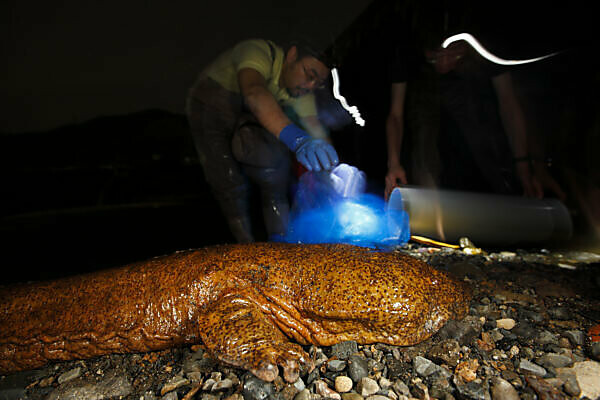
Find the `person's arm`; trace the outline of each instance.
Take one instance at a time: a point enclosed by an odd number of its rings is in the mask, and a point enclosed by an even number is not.
[[[511,146],[517,174],[522,184],[525,196],[543,198],[543,190],[540,183],[534,178],[530,169],[526,125],[524,115],[515,93],[510,73],[506,72],[492,78],[492,81],[498,100],[499,113],[506,133],[509,138]]]
[[[245,102],[251,111],[263,127],[278,138],[281,131],[287,126],[291,124],[290,120],[285,114],[272,93],[268,90],[265,78],[257,70],[250,68],[243,68],[238,73],[238,79],[240,90]]]
[[[309,170],[329,170],[339,163],[338,155],[333,147],[324,141],[312,138],[309,134],[291,122],[285,114],[275,98],[267,88],[265,78],[257,71],[251,68],[242,68],[238,73],[238,79],[242,95],[249,108],[263,127],[279,139],[292,151],[296,154],[296,158]]]
[[[391,87],[391,95],[390,110],[386,122],[387,155],[388,157],[388,171],[385,180],[386,184],[385,193],[385,198],[388,199],[393,189],[400,184],[406,184],[407,180],[405,171],[401,163],[400,158],[404,129],[404,108],[406,88],[406,82],[393,83]]]
[[[308,131],[313,138],[322,139],[328,142],[331,142],[327,129],[322,125],[320,121],[316,115],[312,115],[310,116],[300,117],[300,122],[303,127]]]

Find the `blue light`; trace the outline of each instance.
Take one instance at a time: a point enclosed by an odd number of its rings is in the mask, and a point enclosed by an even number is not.
[[[366,193],[359,194],[350,198],[342,197],[332,188],[326,175],[315,173],[306,173],[301,178],[292,209],[286,235],[276,240],[293,243],[345,243],[371,247],[399,245],[407,242],[410,237],[407,213],[400,210],[388,211],[382,197]]]

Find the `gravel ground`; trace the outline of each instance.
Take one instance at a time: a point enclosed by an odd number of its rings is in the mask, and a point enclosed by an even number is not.
[[[112,355],[90,360],[56,363],[41,369],[0,378],[0,400],[9,399],[96,399],[173,400],[177,399],[230,400],[310,400],[325,398],[349,400],[460,399],[543,399],[600,398],[600,335],[600,297],[600,256],[592,253],[580,252],[555,253],[543,250],[487,253],[472,247],[459,250],[431,248],[421,245],[410,244],[398,250],[422,259],[471,283],[475,292],[468,317],[461,321],[451,321],[431,339],[412,347],[399,347],[380,344],[364,345],[346,342],[330,347],[307,346],[306,350],[316,359],[317,368],[310,374],[304,373],[296,384],[286,384],[279,377],[274,383],[266,383],[239,369],[229,368],[215,362],[200,345],[144,354]]]

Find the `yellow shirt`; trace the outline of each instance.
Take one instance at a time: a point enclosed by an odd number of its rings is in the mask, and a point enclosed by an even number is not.
[[[238,72],[244,68],[251,68],[257,71],[264,77],[268,89],[282,106],[291,106],[300,117],[304,117],[317,115],[314,95],[310,94],[297,98],[291,97],[286,89],[279,86],[279,81],[281,74],[285,55],[283,49],[272,42],[260,39],[253,39],[243,41],[220,55],[217,59],[204,70],[204,74],[214,80],[227,90],[240,94],[238,78]]]

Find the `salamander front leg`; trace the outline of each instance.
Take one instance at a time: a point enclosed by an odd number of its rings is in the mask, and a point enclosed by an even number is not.
[[[314,366],[307,353],[297,344],[291,342],[256,304],[244,297],[237,295],[230,295],[222,298],[217,302],[210,305],[201,322],[202,327],[201,337],[208,350],[218,359],[224,362],[250,371],[259,378],[266,381],[273,381],[279,374],[278,366],[282,366],[284,379],[288,382],[294,382],[299,378],[300,367],[307,367],[311,372]]]

